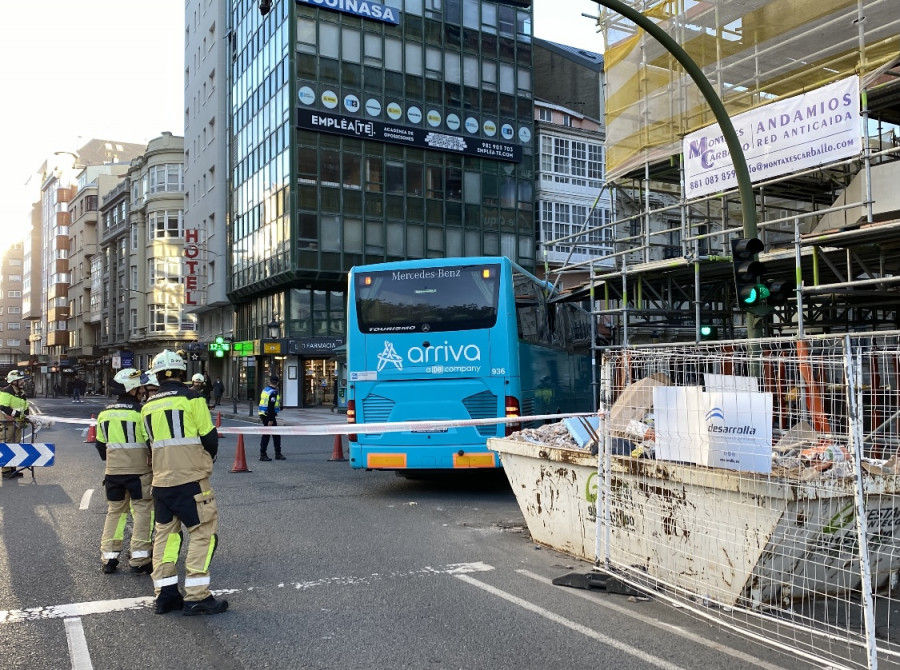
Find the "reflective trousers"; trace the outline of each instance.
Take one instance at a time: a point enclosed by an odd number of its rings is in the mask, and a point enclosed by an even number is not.
[[[153,548],[153,567],[152,577],[156,596],[165,587],[178,586],[177,563],[182,542],[182,524],[186,527],[188,534],[188,545],[185,563],[184,600],[189,601],[200,601],[211,595],[209,588],[210,580],[209,567],[218,544],[217,527],[217,511],[214,492],[208,478],[200,481],[172,487],[155,487],[154,492],[156,515],[156,532]]]
[[[21,443],[23,431],[21,425],[13,421],[7,420],[0,422],[0,442],[7,443]],[[2,467],[2,473],[5,475],[15,472],[16,467]]]
[[[108,509],[101,541],[101,559],[103,564],[112,559],[118,559],[124,545],[124,534],[130,509],[133,520],[131,536],[129,563],[131,567],[141,567],[151,562],[152,538],[154,515],[152,491],[152,473],[142,475],[107,475],[105,482]]]

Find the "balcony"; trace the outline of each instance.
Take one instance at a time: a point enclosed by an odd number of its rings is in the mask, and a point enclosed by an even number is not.
[[[69,342],[69,330],[57,330],[55,331],[48,331],[46,338],[46,346],[59,346],[68,348]]]

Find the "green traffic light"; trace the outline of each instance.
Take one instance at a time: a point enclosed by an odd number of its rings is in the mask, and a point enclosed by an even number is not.
[[[745,286],[741,288],[740,299],[743,304],[750,306],[755,305],[767,299],[771,293],[768,287],[761,283],[757,283],[749,286]]]
[[[706,337],[710,336],[712,333],[712,327],[710,326],[701,326],[700,331],[701,336]]]

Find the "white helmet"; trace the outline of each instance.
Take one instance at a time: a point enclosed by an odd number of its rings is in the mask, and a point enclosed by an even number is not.
[[[196,382],[205,383],[205,378],[203,374],[201,373],[196,373],[191,378],[192,382]]]
[[[158,388],[159,384],[156,375],[152,371],[148,371],[141,374],[140,380],[142,386],[153,386]]]
[[[176,352],[165,349],[153,359],[151,370],[155,375],[165,371],[176,370],[186,371],[186,364],[183,358]]]
[[[27,376],[22,372],[18,370],[13,370],[8,373],[6,379],[8,383],[20,380],[26,380]]]
[[[141,384],[141,373],[139,370],[132,368],[126,368],[119,371],[114,377],[114,381],[122,385],[127,393],[138,388]]]

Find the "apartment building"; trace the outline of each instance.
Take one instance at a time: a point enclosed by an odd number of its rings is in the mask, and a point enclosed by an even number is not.
[[[22,308],[22,300],[24,248],[22,242],[15,242],[6,248],[0,257],[0,378],[5,384],[5,376],[13,369],[26,369],[31,372],[36,361],[32,361],[28,346],[29,322],[23,319]]]
[[[200,279],[184,270],[185,247],[191,243],[184,226],[184,143],[182,137],[165,132],[149,142],[142,154],[133,160],[120,183],[100,198],[98,225],[98,253],[91,258],[90,321],[99,324],[96,345],[102,358],[106,382],[119,369],[127,367],[149,368],[153,358],[163,348],[193,350],[197,339],[197,314],[190,311],[199,304],[200,296],[194,289]]]

